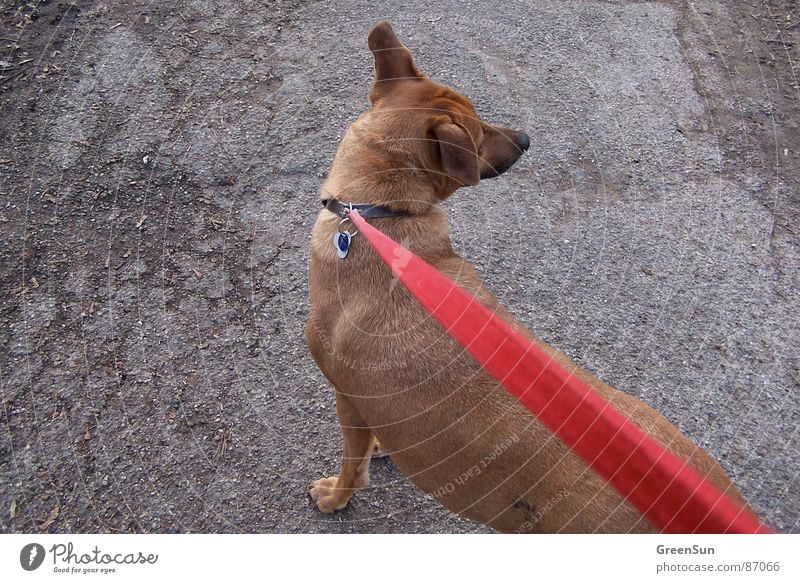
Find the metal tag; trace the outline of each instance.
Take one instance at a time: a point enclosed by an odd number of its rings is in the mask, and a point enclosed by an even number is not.
[[[347,256],[352,238],[352,235],[348,232],[340,232],[334,233],[333,242],[339,258],[343,259]]]

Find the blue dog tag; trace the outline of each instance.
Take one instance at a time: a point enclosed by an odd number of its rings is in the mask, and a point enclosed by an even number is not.
[[[349,232],[338,232],[334,234],[333,240],[338,256],[343,259],[347,256],[352,236]]]

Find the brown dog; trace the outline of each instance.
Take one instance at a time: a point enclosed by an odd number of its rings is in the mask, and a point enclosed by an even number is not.
[[[342,260],[334,244],[340,230],[353,230],[333,211],[342,208],[333,202],[320,212],[313,229],[310,280],[310,312],[306,339],[314,359],[335,388],[337,412],[344,438],[344,456],[340,475],[314,481],[309,493],[320,510],[328,513],[344,508],[355,490],[369,484],[369,460],[377,439],[408,478],[452,511],[505,532],[647,532],[654,528],[473,361],[413,299],[366,243],[355,236]],[[461,186],[474,185],[511,167],[530,143],[526,134],[481,122],[468,98],[423,76],[386,21],[373,28],[367,40],[375,62],[375,79],[370,91],[371,109],[353,123],[342,140],[322,192],[323,200],[380,205],[378,210],[391,215],[368,219],[381,231],[404,245],[451,278],[510,323],[515,321],[484,286],[474,268],[452,250],[446,217],[438,204]],[[661,415],[637,399],[609,387],[552,348],[534,339],[538,346],[569,371],[579,377],[681,459],[686,460],[743,506],[744,501],[720,466]]]

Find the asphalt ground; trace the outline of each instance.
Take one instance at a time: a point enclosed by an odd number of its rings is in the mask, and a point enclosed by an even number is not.
[[[346,125],[366,109],[372,63],[365,37],[376,21],[389,19],[425,74],[468,95],[486,120],[527,131],[533,144],[527,154],[503,177],[460,191],[445,203],[456,249],[475,264],[488,286],[529,329],[610,384],[651,404],[719,460],[760,516],[779,532],[799,531],[798,268],[798,8],[790,2],[442,2],[185,2],[0,2],[0,398],[0,530],[8,532],[472,532],[483,528],[446,511],[404,479],[388,459],[373,462],[373,483],[336,516],[320,515],[305,495],[311,480],[337,472],[342,447],[331,392],[304,344],[310,229],[317,211],[319,187]]]

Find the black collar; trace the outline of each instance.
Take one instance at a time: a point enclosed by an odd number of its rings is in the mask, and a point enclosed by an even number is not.
[[[332,198],[322,200],[323,207],[341,217],[346,218],[348,212],[352,209],[357,210],[364,219],[372,218],[396,217],[407,216],[410,214],[403,211],[397,211],[384,206],[369,204],[358,204],[344,203]]]

